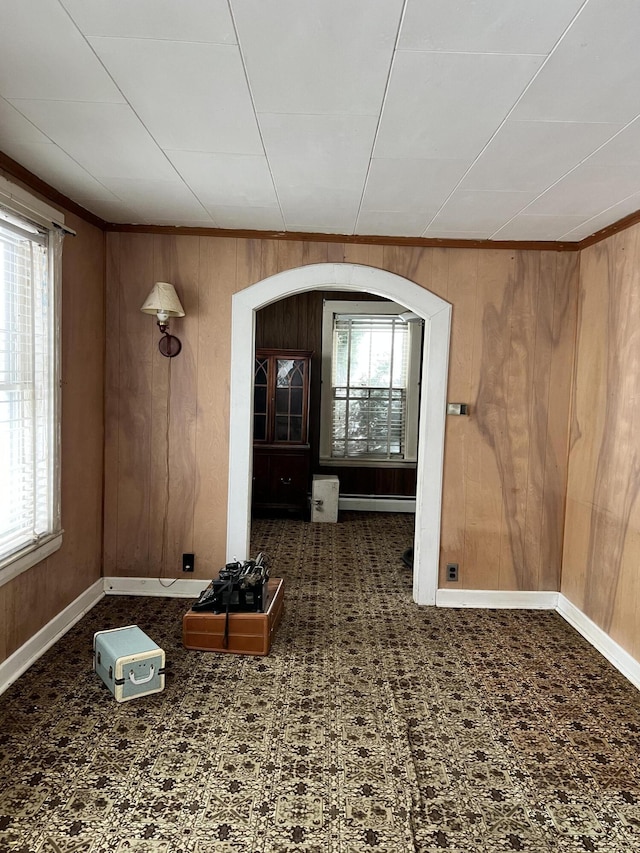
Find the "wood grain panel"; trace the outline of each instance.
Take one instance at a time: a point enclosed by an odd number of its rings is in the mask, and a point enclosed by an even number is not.
[[[326,263],[328,262],[328,251],[327,244],[322,242],[315,242],[313,243],[303,243],[302,252],[302,264],[305,265],[309,264]]]
[[[196,577],[212,577],[225,562],[227,507],[229,421],[229,383],[231,328],[231,301],[235,283],[235,271],[241,260],[244,270],[247,254],[243,241],[229,239],[219,240],[209,238],[200,240],[199,303],[196,358],[197,362],[197,391],[195,495],[193,548],[196,556]]]
[[[585,596],[585,612],[607,631],[611,628],[621,576],[626,570],[622,559],[631,514],[640,488],[640,451],[637,440],[637,401],[640,395],[640,340],[638,336],[636,319],[640,308],[640,289],[638,285],[638,271],[634,262],[638,257],[638,228],[618,235],[586,252],[607,255],[608,289],[607,312],[602,316],[606,322],[606,345],[603,369],[607,392],[602,411],[603,427],[597,450],[597,463],[593,480],[592,509],[589,527],[589,549]]]
[[[465,542],[467,529],[465,520],[468,501],[466,467],[466,456],[468,449],[468,435],[473,429],[470,417],[448,416],[446,423],[443,498],[443,516],[441,538],[440,587],[454,587],[466,584],[466,575],[471,573],[471,565],[466,561]],[[473,336],[468,333],[475,326],[477,311],[478,277],[478,253],[450,252],[441,268],[446,271],[446,280],[441,287],[453,305],[447,399],[452,402],[461,402],[473,405]],[[459,567],[459,580],[455,583],[446,582],[446,563],[457,563]],[[433,258],[431,258],[429,275],[433,268]]]
[[[181,569],[183,552],[193,552],[193,522],[196,462],[195,444],[197,393],[197,358],[196,351],[199,323],[199,237],[187,237],[182,240],[167,236],[155,236],[154,241],[154,281],[168,281],[175,286],[185,312],[185,318],[170,320],[170,331],[178,336],[183,346],[179,356],[171,359],[163,357],[156,348],[152,360],[152,402],[150,544],[149,571],[161,576],[173,576]]]
[[[386,246],[383,253],[383,268],[389,271],[413,281],[420,282],[425,288],[433,291],[433,278],[432,274],[433,254],[433,249],[419,249],[404,251],[398,247]]]
[[[237,246],[236,257],[236,270],[226,269],[226,273],[235,291],[243,289],[262,280],[262,246],[259,240],[238,240],[234,242]],[[202,245],[209,245],[208,239]]]
[[[573,332],[576,328],[579,266],[579,256],[566,254],[561,255],[546,256],[550,266],[554,257],[556,274],[553,312],[552,343],[550,357],[548,386],[547,435],[544,466],[544,497],[541,523],[539,588],[545,590],[559,589],[561,580],[563,534],[567,481],[569,428],[571,409],[575,338]]]
[[[120,278],[120,264],[121,250],[120,233],[111,233],[106,236],[105,302],[109,307],[109,330],[105,352],[105,406],[104,451],[105,478],[104,487],[104,518],[103,571],[106,577],[114,575],[118,564],[117,551],[118,527],[118,489],[119,485],[118,466],[119,445],[120,359],[120,296],[122,288]]]
[[[515,255],[498,252],[481,252],[478,256],[478,289],[475,325],[469,332],[474,338],[472,386],[472,415],[467,437],[468,446],[465,460],[467,483],[465,561],[466,569],[465,582],[470,588],[499,589],[500,561],[504,551],[502,544],[505,489],[507,485],[503,470],[509,466],[506,439],[508,428],[508,407],[507,394],[511,304],[515,277]]]
[[[200,238],[198,267],[193,244],[171,237],[171,264],[162,260],[156,272],[169,268],[175,276],[199,268],[195,332],[185,323],[184,341],[192,351],[193,363],[181,363],[196,376],[195,392],[186,375],[180,392],[188,395],[185,405],[195,412],[195,445],[176,465],[187,481],[196,470],[195,504],[183,503],[184,514],[170,523],[177,528],[174,550],[187,539],[188,516],[191,511],[197,566],[224,554],[228,426],[230,295],[262,278],[306,263],[343,262],[370,264],[404,275],[448,300],[453,304],[450,392],[472,405],[472,415],[447,424],[442,550],[442,560],[460,562],[462,585],[472,588],[553,588],[559,562],[564,466],[566,455],[566,399],[550,393],[551,386],[570,387],[573,338],[571,299],[562,290],[575,288],[576,267],[561,266],[540,253],[351,244],[293,241]],[[320,350],[321,290],[273,304],[257,314],[257,345]],[[162,391],[162,380],[152,383],[144,357],[137,359],[135,382],[124,369],[120,382],[120,440],[133,429],[134,408],[122,411],[122,397],[135,393],[140,415],[141,445],[151,454],[150,434],[161,435],[162,408],[153,398],[152,384]],[[123,310],[119,351],[128,363],[129,313],[140,309],[128,290],[134,285],[122,278],[122,270],[133,270],[137,280],[145,276],[148,249],[143,241],[136,246],[137,259],[131,258],[125,235],[120,235],[119,257]],[[122,498],[131,506],[132,518],[119,533],[129,544],[134,527],[149,537],[149,528],[139,524],[139,499],[146,489],[149,514],[151,474],[135,470],[136,492],[121,460],[118,517],[123,515]],[[406,490],[405,476],[363,473],[362,492]],[[119,571],[127,574],[126,548],[118,551]],[[356,490],[354,473],[342,470],[342,479]],[[215,364],[202,361],[211,346],[216,347]],[[312,442],[317,463],[317,425],[311,424]],[[312,376],[319,380],[319,357],[313,361]],[[162,495],[156,495],[153,516],[157,517]]]
[[[640,332],[636,321],[640,311],[640,228],[636,226],[585,250],[581,255],[580,288],[574,398],[562,586],[563,593],[633,655],[640,652],[640,607],[638,583],[640,512],[640,439]]]
[[[116,548],[118,573],[131,576],[147,576],[150,552],[150,538],[149,523],[151,492],[152,408],[153,358],[157,350],[158,330],[153,318],[140,312],[140,308],[154,283],[153,235],[122,234],[120,246],[120,357],[118,464],[116,471],[106,472],[108,477],[115,475],[118,479],[117,511],[119,516]]]
[[[538,253],[516,253],[516,268],[512,291],[510,326],[510,340],[507,358],[506,409],[506,429],[499,459],[503,491],[503,531],[507,534],[502,540],[499,587],[503,589],[537,589],[537,579],[531,553],[527,550],[525,540],[529,481],[532,474],[529,457],[531,447],[538,439],[531,421],[533,376],[537,303],[540,257]]]

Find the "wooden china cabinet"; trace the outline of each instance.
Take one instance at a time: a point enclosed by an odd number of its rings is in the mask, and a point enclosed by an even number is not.
[[[293,512],[306,516],[308,509],[308,496],[310,477],[310,449],[308,431],[311,351],[271,349],[256,349],[254,380],[254,421],[252,507],[255,512],[263,514],[270,510]]]

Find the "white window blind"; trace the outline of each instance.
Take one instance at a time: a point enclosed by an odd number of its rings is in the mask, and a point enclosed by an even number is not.
[[[3,474],[3,486],[0,492],[0,563],[36,546],[60,532],[58,472],[57,356],[56,299],[54,280],[53,244],[62,237],[20,219],[5,214],[0,221],[0,456]]]
[[[409,367],[409,326],[396,315],[357,315],[335,314],[333,330],[331,456],[335,459],[353,459],[364,458],[384,460],[404,460],[407,410],[407,386]]]

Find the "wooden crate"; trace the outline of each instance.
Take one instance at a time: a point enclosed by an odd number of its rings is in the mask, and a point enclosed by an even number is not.
[[[224,648],[223,644],[225,628],[226,614],[216,614],[189,610],[183,617],[183,645],[188,649],[263,656],[269,653],[273,639],[284,610],[284,581],[280,578],[271,578],[268,582],[266,611],[261,613],[249,612],[235,612],[229,614],[229,626],[228,647]]]

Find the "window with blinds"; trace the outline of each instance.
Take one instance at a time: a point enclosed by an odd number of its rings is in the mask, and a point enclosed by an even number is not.
[[[402,307],[393,305],[396,313],[389,313],[389,303],[355,303],[360,309],[354,312],[333,310],[341,304],[335,301],[331,305],[331,328],[325,317],[325,336],[331,335],[330,376],[330,391],[326,386],[326,355],[323,361],[323,416],[321,428],[321,455],[325,460],[399,463],[415,461],[417,440],[418,384],[416,374],[416,352],[419,360],[420,333],[416,336],[416,326],[405,321],[400,315]],[[327,341],[323,342],[323,352],[327,352]],[[345,310],[354,303],[344,303]]]
[[[58,482],[56,316],[49,232],[19,218],[3,214],[0,220],[0,456],[3,474],[3,486],[0,492],[0,566],[60,532]]]

